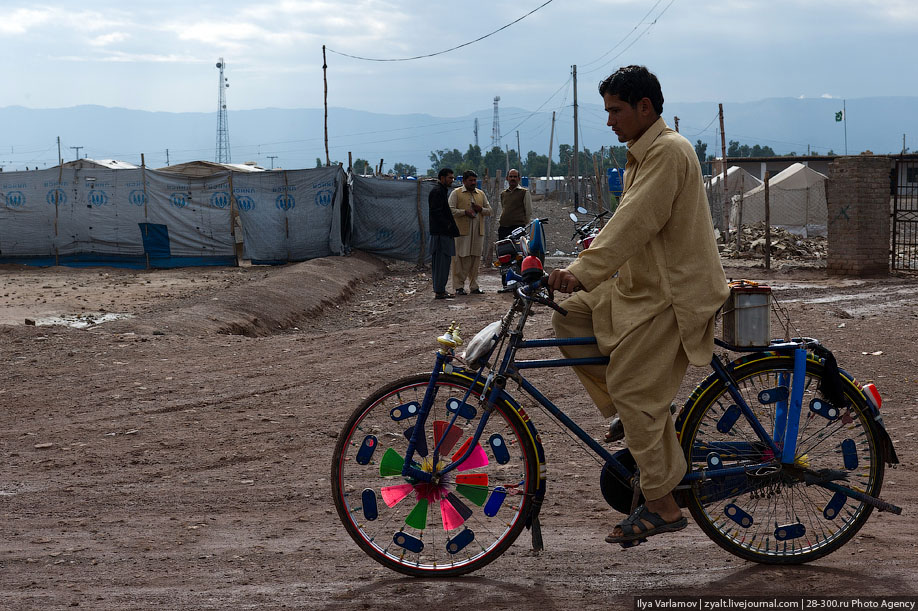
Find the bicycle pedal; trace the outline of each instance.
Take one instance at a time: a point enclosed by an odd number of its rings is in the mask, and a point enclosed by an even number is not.
[[[646,538],[640,538],[642,539],[637,539],[625,542],[620,543],[621,548],[626,549],[648,542]]]

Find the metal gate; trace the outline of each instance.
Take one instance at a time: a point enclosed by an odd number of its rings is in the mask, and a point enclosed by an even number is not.
[[[893,270],[918,270],[918,155],[903,155],[897,158],[892,184],[893,190],[892,235],[891,266]]]

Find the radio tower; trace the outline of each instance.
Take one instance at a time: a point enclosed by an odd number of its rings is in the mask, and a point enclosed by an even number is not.
[[[474,125],[474,143],[475,147],[478,147],[479,145],[478,135],[479,131],[479,122],[478,118],[475,118]]]
[[[215,66],[219,69],[218,96],[218,121],[216,141],[216,148],[215,161],[218,163],[231,163],[230,146],[228,130],[225,89],[229,87],[228,80],[224,76],[225,63],[221,56]]]
[[[499,122],[499,117],[498,104],[500,100],[500,96],[495,96],[493,100],[494,108],[492,130],[491,146],[492,150],[495,146],[499,147],[500,145],[501,138]]]

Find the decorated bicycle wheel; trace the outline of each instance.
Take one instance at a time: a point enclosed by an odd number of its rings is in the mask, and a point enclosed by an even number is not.
[[[332,482],[335,505],[344,526],[355,542],[375,560],[396,571],[415,576],[450,576],[471,572],[494,560],[510,546],[524,526],[538,482],[538,468],[529,429],[509,403],[500,403],[488,418],[478,442],[473,439],[484,411],[475,392],[466,397],[470,381],[458,375],[442,375],[437,382],[434,402],[423,431],[419,431],[413,461],[417,467],[426,472],[438,471],[468,455],[456,468],[430,483],[402,475],[408,443],[414,431],[430,377],[422,375],[396,381],[371,396],[350,418],[338,440],[333,457]]]
[[[768,467],[744,470],[723,478],[712,477],[693,485],[686,502],[696,522],[718,545],[743,558],[761,563],[792,564],[813,561],[839,548],[861,528],[869,516],[873,507],[830,488],[834,484],[879,497],[884,471],[878,431],[860,392],[847,377],[843,378],[845,405],[831,405],[821,393],[823,365],[812,359],[807,362],[794,465],[781,465],[768,445],[764,444],[722,383],[716,381],[700,391],[682,427],[682,443],[691,471],[707,471],[772,462]],[[769,355],[752,358],[733,369],[738,391],[755,414],[767,434],[781,438],[778,414],[789,397],[793,368],[793,357]]]

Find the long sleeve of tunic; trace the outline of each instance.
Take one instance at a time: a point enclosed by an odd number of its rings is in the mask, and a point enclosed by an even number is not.
[[[638,140],[630,142],[626,166],[624,192],[616,212],[592,243],[568,269],[590,293],[595,333],[601,346],[610,352],[630,333],[670,307],[674,309],[683,346],[692,364],[703,365],[709,362],[713,349],[713,319],[729,293],[717,248],[699,164],[694,150],[687,140],[669,128],[661,117]]]

